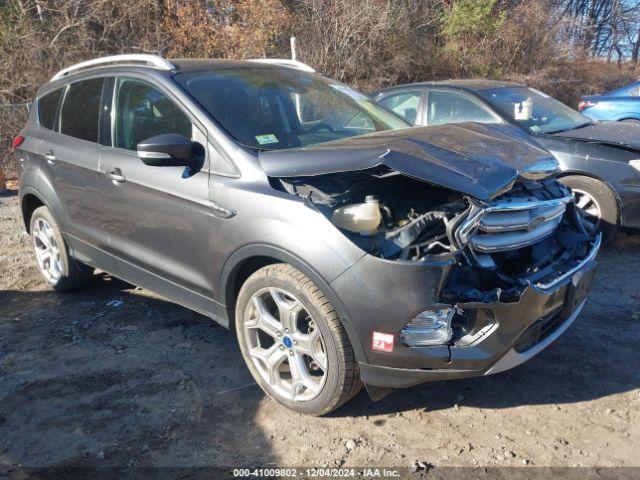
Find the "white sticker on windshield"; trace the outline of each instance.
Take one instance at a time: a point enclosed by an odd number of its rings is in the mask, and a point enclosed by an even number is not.
[[[266,134],[262,135],[259,135],[255,136],[256,139],[260,145],[263,145],[277,143],[279,142],[277,138],[274,134]]]
[[[533,108],[533,100],[531,96],[520,102],[514,104],[514,119],[520,121],[522,120],[527,121],[531,119]]]

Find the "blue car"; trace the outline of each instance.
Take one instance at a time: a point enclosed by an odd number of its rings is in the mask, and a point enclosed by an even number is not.
[[[580,112],[596,120],[635,122],[640,122],[640,81],[600,95],[585,96],[581,97],[578,109]]]

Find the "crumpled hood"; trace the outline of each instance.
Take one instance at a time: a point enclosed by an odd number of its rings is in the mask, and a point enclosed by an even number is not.
[[[388,131],[348,138],[304,148],[260,152],[259,157],[262,168],[269,177],[299,177],[368,169],[380,165],[385,165],[398,172],[487,201],[510,189],[514,181],[534,165],[556,161],[550,154],[532,141],[518,128],[506,125],[490,124],[461,123],[426,127],[419,127]]]
[[[599,122],[580,128],[564,132],[560,132],[552,135],[560,137],[570,138],[583,141],[628,147],[640,150],[640,125],[628,122],[620,122],[607,121],[603,122]]]

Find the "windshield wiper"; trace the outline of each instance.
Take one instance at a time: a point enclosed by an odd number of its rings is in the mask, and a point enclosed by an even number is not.
[[[593,125],[597,122],[592,121],[588,121],[575,127],[570,130],[575,130],[579,129],[592,125]]]

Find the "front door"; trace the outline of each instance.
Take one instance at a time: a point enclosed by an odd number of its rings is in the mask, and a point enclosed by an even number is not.
[[[468,95],[460,92],[442,89],[430,89],[428,93],[428,102],[426,116],[426,125],[436,125],[452,123],[470,122],[487,123],[502,123],[502,120],[479,101]]]
[[[167,166],[155,167],[145,165],[138,156],[136,150],[137,144],[153,136],[170,133],[181,134],[206,146],[206,135],[181,106],[160,88],[140,78],[118,77],[115,82],[111,132],[112,146],[104,148],[101,165],[106,201],[102,207],[104,217],[110,224],[112,240],[108,250],[118,258],[120,272],[123,278],[170,297],[172,284],[205,297],[210,296],[212,281],[207,275],[207,243],[205,239],[210,238],[213,212],[210,205],[208,187],[209,174],[207,160],[199,172],[186,172],[184,167]],[[203,312],[190,301],[182,302]]]

